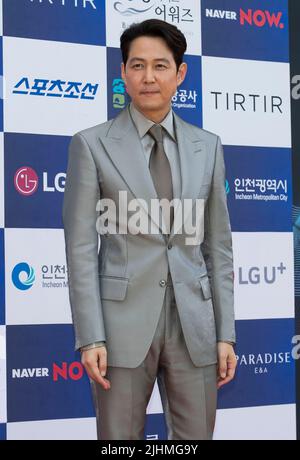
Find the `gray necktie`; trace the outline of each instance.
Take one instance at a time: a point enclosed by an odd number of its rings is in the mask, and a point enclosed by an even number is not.
[[[154,124],[148,131],[150,135],[154,138],[155,142],[150,155],[149,169],[152,176],[153,181],[159,200],[166,197],[170,202],[173,198],[172,175],[169,161],[164,150],[163,141],[163,133],[162,128],[159,124]],[[173,206],[170,209],[170,228],[172,227],[174,216],[174,211]],[[168,222],[168,216],[164,214],[165,222]]]

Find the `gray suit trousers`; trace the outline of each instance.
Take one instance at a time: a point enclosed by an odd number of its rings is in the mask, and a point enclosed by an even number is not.
[[[144,430],[146,418],[146,410],[155,383],[156,377],[164,411],[168,434],[168,440],[208,440],[212,439],[215,421],[217,398],[217,375],[216,364],[203,367],[196,367],[191,360],[184,339],[176,304],[172,282],[169,276],[165,292],[164,301],[156,331],[150,348],[143,362],[136,368],[113,367],[108,364],[107,377],[111,383],[111,389],[106,391],[98,384],[91,380],[91,386],[97,420],[97,435],[99,440],[144,440]]]

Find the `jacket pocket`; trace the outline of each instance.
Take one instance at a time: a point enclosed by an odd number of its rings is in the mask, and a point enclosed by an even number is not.
[[[114,277],[113,276],[99,275],[100,283],[100,295],[101,299],[113,300],[120,301],[125,299],[129,280],[128,278]]]
[[[200,283],[202,291],[203,296],[205,300],[211,299],[212,295],[210,283],[208,276],[204,276],[199,278]]]

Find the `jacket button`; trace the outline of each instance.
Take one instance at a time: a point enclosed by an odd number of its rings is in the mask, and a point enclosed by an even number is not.
[[[166,285],[166,281],[164,280],[160,280],[159,284],[160,284],[161,287],[165,287]]]
[[[172,244],[171,243],[167,245],[169,246],[167,246],[169,251],[171,248],[172,250]]]

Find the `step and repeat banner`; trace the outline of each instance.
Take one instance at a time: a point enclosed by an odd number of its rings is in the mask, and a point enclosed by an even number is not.
[[[2,95],[1,99],[0,172],[0,439],[96,439],[96,424],[88,378],[81,365],[79,353],[74,353],[74,339],[68,295],[67,274],[61,213],[70,138],[74,133],[112,118],[128,103],[120,71],[119,36],[128,25],[149,18],[163,19],[179,27],[185,34],[188,44],[186,57],[188,76],[173,98],[173,110],[187,121],[219,134],[224,145],[227,196],[233,234],[238,368],[235,381],[219,391],[215,439],[296,439],[296,405],[295,366],[298,350],[295,335],[291,123],[288,1],[282,0],[0,0]],[[158,390],[155,386],[147,411],[145,439],[166,439],[165,423]]]

